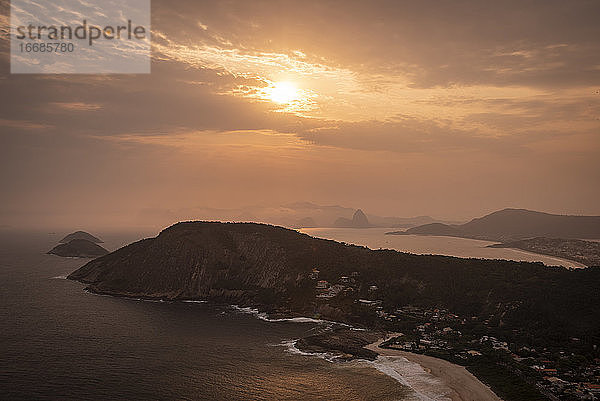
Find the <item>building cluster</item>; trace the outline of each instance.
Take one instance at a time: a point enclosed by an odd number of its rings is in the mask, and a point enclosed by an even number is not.
[[[600,243],[593,241],[588,241],[572,239],[536,238],[519,242],[519,248],[537,253],[558,256],[567,259],[574,260],[589,266],[595,266],[600,265]]]
[[[491,346],[493,350],[500,351],[505,351],[509,352],[509,350],[508,343],[504,341],[499,341],[497,338],[490,336],[483,335],[479,340],[480,344],[486,344]]]
[[[326,280],[319,280],[320,271],[314,267],[309,275],[310,278],[316,282],[315,286],[317,298],[332,298],[341,294],[348,294],[354,292],[356,289],[358,272],[354,272],[349,276],[340,276],[336,283],[331,283]]]
[[[449,356],[468,363],[482,357],[491,358],[532,383],[544,394],[551,399],[582,400],[600,400],[600,360],[586,361],[584,367],[571,363],[559,363],[575,356],[572,352],[562,351],[557,354],[545,349],[539,352],[525,345],[510,343],[490,335],[472,335],[470,327],[477,324],[490,332],[493,325],[489,322],[497,320],[495,314],[486,317],[474,316],[460,316],[442,308],[427,308],[410,305],[389,309],[384,307],[376,285],[366,283],[367,289],[359,283],[359,272],[354,272],[348,276],[342,276],[331,282],[319,278],[319,269],[313,269],[309,277],[315,281],[316,297],[321,300],[354,293],[355,303],[371,311],[389,327],[412,327],[408,331],[403,329],[404,333],[391,340],[385,345],[391,348],[414,352]],[[513,308],[519,305],[506,304],[503,308]],[[570,339],[576,343],[580,339]]]
[[[429,309],[410,306],[406,306],[386,315],[415,322],[413,329],[391,340],[387,345],[388,347],[413,352],[451,355],[466,362],[484,355],[500,361],[512,360],[508,367],[521,377],[529,377],[536,387],[551,399],[600,400],[600,358],[581,366],[576,363],[560,364],[561,360],[568,360],[576,357],[573,353],[562,351],[558,352],[558,360],[556,354],[546,350],[539,352],[532,348],[509,343],[490,335],[474,336],[467,334],[463,335],[461,328],[469,321],[480,320],[476,317],[463,318],[446,310],[434,308]],[[579,339],[571,339],[576,343]]]
[[[559,357],[558,361],[546,359],[545,352],[536,357],[520,358],[515,354],[511,354],[513,359],[517,360],[523,365],[536,372],[538,379],[536,386],[545,393],[558,399],[595,400],[600,400],[600,359],[596,358],[592,363],[586,366],[574,367],[565,367],[560,364],[561,359],[567,359],[573,356],[563,352],[563,356]]]

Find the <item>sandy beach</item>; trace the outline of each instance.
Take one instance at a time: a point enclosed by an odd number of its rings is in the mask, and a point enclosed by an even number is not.
[[[394,337],[393,334],[385,338],[364,347],[371,350],[383,356],[398,356],[403,357],[412,362],[419,364],[423,369],[443,382],[452,391],[447,395],[453,401],[501,401],[501,399],[489,388],[463,367],[451,363],[441,359],[419,354],[397,350],[379,348],[379,345],[388,339]]]

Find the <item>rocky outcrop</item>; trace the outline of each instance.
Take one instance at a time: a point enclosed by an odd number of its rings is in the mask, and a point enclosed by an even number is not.
[[[370,223],[367,217],[361,209],[358,209],[354,214],[352,219],[347,219],[342,217],[337,219],[335,223],[335,227],[346,228],[365,228],[374,227]]]
[[[371,331],[359,331],[347,329],[337,329],[333,331],[315,334],[300,339],[296,342],[295,346],[304,352],[317,353],[331,353],[343,359],[350,359],[357,358],[371,360],[375,360],[379,354],[363,347],[378,340],[383,334]]]

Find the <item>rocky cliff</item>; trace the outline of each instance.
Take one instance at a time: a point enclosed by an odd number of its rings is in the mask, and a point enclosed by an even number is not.
[[[278,299],[294,289],[309,285],[308,276],[318,259],[318,254],[332,247],[343,246],[332,241],[318,240],[292,230],[260,224],[243,223],[184,222],[167,228],[156,237],[136,242],[89,263],[70,275],[69,279],[77,280],[88,284],[90,289],[97,292],[125,295],[170,298],[219,298],[237,302],[256,300]]]

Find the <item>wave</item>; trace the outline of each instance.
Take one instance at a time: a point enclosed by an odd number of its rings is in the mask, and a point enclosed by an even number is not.
[[[104,294],[91,291],[84,287],[83,291],[88,294],[99,296],[117,298],[126,299],[134,301],[144,302],[159,303],[172,303],[176,302],[189,303],[194,303],[203,304],[209,302],[205,300],[173,300],[157,299],[138,297],[128,297],[118,296],[110,294]],[[52,278],[56,279],[66,279],[66,276],[58,276]]]
[[[58,276],[52,277],[52,279],[62,279],[66,280],[67,279],[67,275],[60,275]]]
[[[417,400],[426,401],[440,401],[445,400],[450,401],[451,399],[448,395],[452,390],[448,387],[439,379],[428,372],[420,365],[401,356],[379,356],[375,361],[364,361],[372,366],[379,371],[394,379],[400,383],[412,389]]]
[[[344,324],[325,320],[306,317],[282,318],[274,318],[276,319],[269,318],[268,314],[264,312],[261,312],[257,309],[249,307],[241,307],[237,305],[229,305],[234,309],[239,312],[249,314],[254,316],[261,320],[268,322],[285,322],[308,323],[314,323],[319,324],[326,323],[330,324],[335,323],[335,324],[346,325]]]
[[[83,292],[90,295],[106,297],[116,298],[118,298],[114,296],[109,294],[104,294],[98,293],[91,291],[84,287]]]
[[[258,309],[249,307],[241,307],[237,305],[229,305],[230,307],[239,312],[252,315],[261,320],[268,322],[286,322],[303,323],[328,324],[331,328],[333,325],[347,327],[353,330],[357,330],[361,331],[366,329],[360,328],[356,328],[348,324],[321,319],[310,318],[308,317],[278,318],[270,318],[268,314],[264,312],[260,312]],[[127,299],[146,302],[157,302],[161,303],[166,302],[172,302],[195,303],[202,304],[209,302],[206,300],[183,300],[169,301],[162,299],[155,299],[136,297],[126,297]],[[107,294],[100,294],[84,289],[84,292],[94,295],[114,297],[113,295]],[[58,276],[52,278],[59,279],[66,279],[66,276]]]
[[[162,299],[155,299],[136,297],[120,296],[109,294],[104,294],[91,291],[84,287],[83,292],[95,296],[108,297],[122,299],[141,302],[162,303],[172,303],[173,301],[166,300]]]
[[[273,346],[284,346],[287,352],[298,355],[317,357],[332,363],[358,364],[364,366],[369,366],[390,377],[413,390],[413,397],[406,400],[433,401],[450,401],[448,394],[452,391],[442,381],[424,370],[422,366],[401,356],[380,356],[374,361],[359,359],[348,361],[341,355],[327,352],[308,352],[300,350],[296,345],[298,340],[286,340]],[[365,330],[360,328],[355,328],[346,324],[326,320],[304,317],[270,319],[266,313],[250,307],[241,307],[236,305],[229,306],[240,313],[250,314],[266,322],[288,322],[322,324],[328,324],[328,329],[335,325],[345,326],[355,330]],[[157,303],[170,302],[160,299],[135,298],[126,298],[142,302],[152,302]],[[85,293],[97,296],[112,297],[112,295],[95,293],[84,288]],[[180,302],[193,303],[208,303],[203,300],[184,300]],[[66,276],[56,276],[55,279],[66,279]]]
[[[296,345],[298,340],[286,340],[277,345],[285,347],[287,352],[298,355],[317,357],[332,363],[346,363],[350,366],[354,365],[371,367],[388,376],[405,386],[409,388],[414,392],[405,400],[424,401],[451,401],[449,395],[452,390],[448,387],[439,379],[429,373],[418,363],[412,362],[401,356],[379,356],[376,360],[372,361],[361,359],[357,359],[349,361],[338,355],[326,352],[308,352],[300,350]]]

